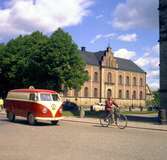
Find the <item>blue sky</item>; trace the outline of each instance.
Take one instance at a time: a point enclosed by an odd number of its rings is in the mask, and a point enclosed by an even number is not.
[[[14,0],[0,0],[0,42],[2,43],[16,37],[20,34],[29,34],[34,31],[38,30],[43,32],[45,34],[50,34],[59,27],[63,28],[65,31],[70,33],[79,47],[85,46],[88,51],[94,51],[105,50],[109,43],[111,46],[115,56],[130,59],[134,61],[138,65],[147,72],[147,81],[151,88],[155,89],[159,88],[159,46],[158,41],[159,37],[158,14],[158,0],[85,0]]]

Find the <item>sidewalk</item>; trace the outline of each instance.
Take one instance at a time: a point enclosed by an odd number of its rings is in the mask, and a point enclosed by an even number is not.
[[[167,131],[167,125],[160,125],[158,122],[154,124],[155,123],[143,122],[138,122],[132,121],[128,121],[128,123],[127,127],[130,128],[143,129],[152,130],[163,131]],[[97,125],[100,125],[99,119],[93,118],[87,118],[71,117],[66,117],[62,120],[65,121],[74,122],[85,123]]]
[[[163,131],[167,131],[167,125],[160,125],[157,121],[157,123],[144,122],[128,121],[127,129],[128,128],[132,128],[141,129],[152,130]],[[76,122],[86,124],[100,125],[99,119],[95,118],[88,118],[72,117],[63,117],[65,118],[61,121]],[[6,114],[4,110],[2,111],[0,111],[0,114]]]

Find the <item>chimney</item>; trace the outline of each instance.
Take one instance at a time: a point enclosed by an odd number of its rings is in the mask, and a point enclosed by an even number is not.
[[[86,51],[86,47],[82,46],[84,47],[81,47],[81,51],[84,52]]]

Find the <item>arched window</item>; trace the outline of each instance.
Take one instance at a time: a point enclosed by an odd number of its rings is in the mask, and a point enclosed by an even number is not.
[[[94,81],[97,82],[98,80],[98,73],[96,72],[94,72]]]
[[[140,100],[144,99],[143,98],[143,94],[141,90],[140,93],[139,97],[140,95]]]
[[[88,87],[85,87],[84,90],[84,97],[88,97]]]
[[[118,96],[121,100],[122,96],[122,90],[119,90],[119,95]]]
[[[112,75],[109,71],[108,75],[108,79],[107,77],[108,80],[108,83],[112,83]]]
[[[143,80],[144,79],[140,78],[140,86],[143,86]]]
[[[109,89],[107,91],[107,98],[111,97],[112,95],[112,91],[113,90]]]
[[[136,99],[136,91],[133,91],[132,99]]]
[[[85,71],[89,78],[88,82],[91,78],[91,76],[89,74],[88,70]]]
[[[136,81],[136,77],[133,77],[133,85],[136,86],[137,85]]]
[[[129,76],[127,76],[126,79],[126,85],[128,85],[129,87],[130,83]]]
[[[74,97],[78,97],[78,92],[75,88],[74,93]]]
[[[123,83],[122,75],[119,75],[119,84],[122,85]]]
[[[98,89],[96,88],[94,88],[94,97],[97,98],[98,96]]]
[[[129,90],[127,90],[126,93],[126,99],[129,99]]]

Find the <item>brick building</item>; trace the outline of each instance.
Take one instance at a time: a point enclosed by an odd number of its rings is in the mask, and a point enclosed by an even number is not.
[[[94,104],[98,102],[104,102],[108,96],[112,96],[115,101],[121,106],[128,106],[126,107],[133,106],[135,107],[140,106],[145,106],[146,93],[146,73],[133,62],[130,60],[114,57],[114,55],[111,48],[109,47],[104,51],[94,52],[90,52],[86,51],[85,47],[82,47],[80,54],[83,59],[86,63],[86,70],[89,76],[89,80],[85,82],[80,91],[70,90],[64,95],[66,99],[75,103],[79,105],[85,106],[89,106]]]

